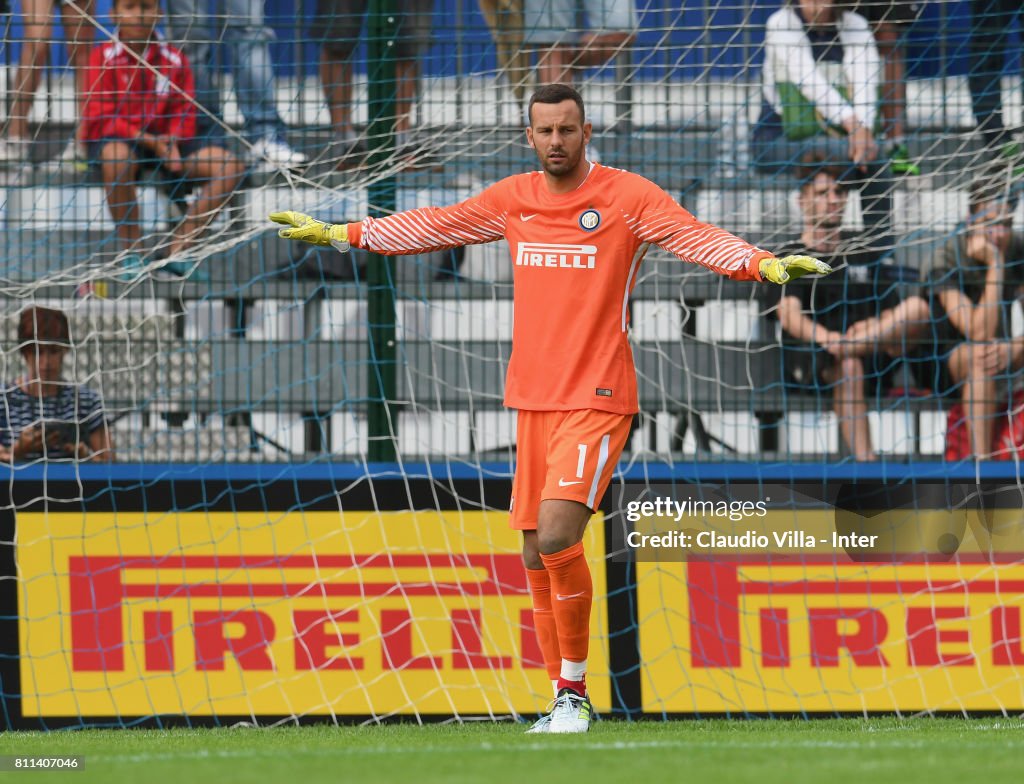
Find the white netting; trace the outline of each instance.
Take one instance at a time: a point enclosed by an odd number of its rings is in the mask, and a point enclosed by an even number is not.
[[[956,267],[939,279],[934,264],[974,219],[968,188],[984,176],[983,204],[1014,202],[1024,160],[1012,133],[1022,117],[1019,67],[998,32],[1020,22],[1011,2],[972,22],[964,2],[898,3],[859,3],[872,22],[847,21],[853,34],[879,36],[862,62],[851,37],[837,61],[828,24],[811,32],[806,51],[833,70],[851,57],[881,93],[873,165],[856,172],[840,122],[806,96],[859,85],[794,83],[805,29],[765,42],[773,14],[797,12],[780,2],[604,3],[629,13],[591,40],[594,16],[544,28],[518,0],[398,2],[394,85],[380,84],[380,65],[367,57],[368,21],[357,3],[200,1],[193,17],[180,0],[162,10],[179,15],[159,28],[196,60],[198,92],[185,95],[141,49],[113,49],[128,82],[88,82],[77,100],[74,70],[17,60],[44,31],[16,8],[5,30],[7,122],[1,170],[4,387],[32,393],[18,316],[32,305],[66,312],[71,347],[49,392],[83,385],[99,395],[117,462],[138,469],[141,487],[230,480],[236,463],[254,464],[241,481],[249,493],[281,488],[277,463],[301,471],[344,462],[365,468],[393,438],[398,461],[344,479],[363,490],[356,501],[276,497],[197,496],[90,506],[66,516],[18,507],[23,713],[117,719],[180,712],[213,717],[412,714],[503,715],[542,708],[549,691],[530,634],[529,601],[501,497],[480,489],[511,474],[516,415],[500,407],[512,327],[512,266],[504,243],[396,260],[385,287],[395,295],[395,363],[381,362],[370,347],[381,289],[367,283],[371,258],[279,241],[265,216],[276,209],[299,210],[330,222],[356,221],[374,211],[449,204],[537,163],[523,136],[525,102],[544,74],[572,80],[581,89],[594,130],[591,156],[651,178],[694,214],[769,249],[788,247],[806,232],[809,208],[800,186],[822,165],[849,187],[841,227],[868,240],[871,258],[856,300],[860,320],[917,297],[926,309],[905,317],[914,334],[871,332],[859,399],[843,401],[846,364],[818,367],[825,338],[799,340],[780,326],[780,303],[759,288],[718,278],[652,247],[631,300],[631,338],[639,372],[641,408],[621,466],[642,487],[655,468],[683,474],[698,462],[743,461],[739,478],[762,483],[772,467],[804,464],[819,484],[828,464],[875,456],[900,477],[943,472],[948,411],[969,393],[968,429],[990,423],[1005,455],[1018,456],[1017,402],[1011,396],[1024,355],[1017,344],[989,362],[990,387],[950,370],[947,357],[967,337],[937,292],[969,286]],[[893,624],[905,605],[934,610],[933,584],[989,587],[984,567],[880,567],[865,581],[855,565],[798,561],[778,570],[689,575],[658,564],[604,578],[604,530],[595,523],[587,543],[598,577],[592,666],[596,704],[661,712],[923,710],[1016,706],[1021,693],[1008,679],[1021,659],[1009,613],[1021,604],[1018,584],[968,614],[996,613],[1011,625],[972,650],[991,664],[960,690],[942,661],[901,668],[891,679],[815,678],[814,651],[843,649],[833,616],[830,641],[791,653],[804,669],[793,683],[765,651],[773,629],[807,608],[800,600],[734,605],[730,622],[760,624],[734,643],[763,666],[672,681],[693,662],[687,615],[674,614],[671,596],[714,589],[715,579],[773,587],[828,580],[891,588],[878,613]],[[132,93],[133,79],[150,81],[153,96],[177,95],[199,117],[198,143],[181,144],[182,157],[206,147],[199,190],[175,189],[175,178],[117,158],[101,159],[121,109],[92,109],[109,122],[87,139],[78,130],[83,105]],[[1024,335],[1015,282],[1024,286],[1024,242],[1007,246],[1006,276],[992,339]],[[73,1],[56,10],[66,21],[79,14],[97,46],[109,43],[115,26],[110,3]],[[72,465],[57,499],[90,500],[95,476]],[[771,117],[783,81],[787,105],[823,132],[792,131]],[[120,148],[154,159],[169,149],[145,138]],[[906,98],[891,89],[893,57],[902,62]],[[380,116],[378,98],[391,91],[398,100],[394,116]],[[381,401],[377,380],[394,373],[393,400]],[[74,585],[105,602],[74,606]],[[41,84],[29,111],[24,96],[33,72]],[[992,101],[999,95],[1006,135],[998,135]],[[964,245],[962,267],[977,267],[977,248]],[[896,646],[928,626],[918,615]],[[777,513],[804,520],[798,504]],[[131,181],[138,208],[122,200]],[[847,296],[829,288],[825,304]],[[636,608],[620,596],[640,591]]]

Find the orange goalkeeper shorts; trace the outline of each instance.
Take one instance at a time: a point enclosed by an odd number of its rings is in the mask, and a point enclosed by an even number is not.
[[[536,530],[540,501],[552,499],[577,501],[594,510],[598,507],[609,484],[630,431],[633,415],[623,415],[588,409],[565,411],[519,411],[517,421],[517,457],[510,510],[510,526],[516,530]]]

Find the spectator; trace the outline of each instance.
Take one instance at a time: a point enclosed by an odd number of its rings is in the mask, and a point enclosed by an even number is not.
[[[275,82],[269,44],[272,34],[264,22],[264,0],[223,0],[216,7],[223,8],[223,17],[208,14],[210,0],[167,0],[169,22],[174,42],[181,42],[192,66],[196,85],[196,99],[203,111],[198,115],[198,135],[214,142],[220,134],[219,128],[222,124],[219,92],[213,83],[215,43],[225,42],[230,48],[236,98],[245,122],[245,135],[251,145],[250,154],[254,162],[273,168],[299,168],[308,163],[308,157],[288,144],[285,135],[285,125],[276,108],[274,89]]]
[[[503,71],[519,105],[524,105],[530,80],[529,67],[529,56],[524,47],[524,15],[523,0],[479,0],[479,5],[495,44],[498,67]]]
[[[827,278],[793,282],[776,293],[777,315],[783,329],[783,360],[787,384],[820,392],[823,385],[833,389],[833,404],[844,442],[857,461],[876,460],[868,428],[866,388],[876,395],[884,393],[892,384],[896,357],[904,355],[927,330],[928,304],[916,295],[901,301],[892,282],[887,281],[886,266],[879,263],[880,252],[872,249],[870,236],[850,234],[841,230],[848,192],[836,172],[813,161],[800,188],[799,199],[803,228],[800,237],[775,249],[776,255],[803,254],[815,256],[833,267],[834,273]]]
[[[339,168],[349,167],[365,154],[365,144],[354,131],[352,116],[353,71],[351,57],[359,40],[369,0],[318,0],[312,33],[321,43],[320,75],[338,152]],[[412,104],[416,94],[419,69],[418,58],[429,43],[434,0],[407,0],[399,14],[395,51],[397,87],[395,128],[400,148],[408,145]]]
[[[921,169],[910,158],[905,138],[907,109],[904,41],[906,29],[920,16],[925,2],[906,2],[902,0],[840,0],[840,5],[850,11],[854,11],[865,17],[870,23],[883,65],[881,112],[885,137],[889,145],[888,154],[894,174],[918,175]]]
[[[969,191],[969,216],[965,230],[943,247],[937,255],[930,270],[929,279],[936,339],[943,356],[950,346],[957,344],[948,355],[948,370],[954,383],[963,384],[962,393],[971,450],[978,460],[991,457],[994,429],[997,418],[1006,418],[1012,375],[1024,368],[1024,339],[1010,337],[1009,305],[1024,293],[1024,234],[1012,231],[1013,213],[1018,199],[1006,189],[1006,176],[984,176],[973,182]]]
[[[29,132],[28,119],[40,81],[49,57],[53,10],[56,0],[21,0],[24,17],[24,34],[18,67],[15,75],[9,121],[6,131],[6,138],[0,146],[0,160],[7,162],[27,162],[29,158]],[[86,70],[94,36],[93,25],[90,19],[95,13],[95,0],[81,0],[73,3],[60,0],[62,22],[67,38],[69,61],[75,72],[76,98],[80,112],[86,85]],[[81,144],[78,129],[59,159],[60,163],[76,164],[84,168],[86,159]]]
[[[988,150],[997,151],[1016,165],[1016,176],[1024,175],[1024,145],[1012,139],[1010,130],[1005,127],[1002,109],[1001,79],[1007,52],[1008,36],[1016,18],[1019,25],[1019,33],[1024,39],[1024,4],[1019,0],[971,0],[971,31],[970,42],[971,56],[969,82],[974,118]]]
[[[140,243],[142,239],[136,184],[140,167],[153,168],[166,185],[172,199],[180,202],[185,192],[198,184],[201,188],[169,240],[166,254],[173,259],[187,250],[240,183],[244,167],[225,149],[196,139],[193,79],[187,60],[178,50],[161,40],[155,30],[159,17],[159,0],[114,0],[112,16],[117,28],[117,38],[95,48],[90,61],[88,98],[85,106],[83,137],[88,144],[91,162],[99,166],[109,208],[125,251],[124,266],[132,273],[142,266]],[[163,265],[171,273],[186,275],[193,265],[180,259]]]
[[[0,411],[0,460],[7,462],[15,460],[67,458],[107,462],[114,460],[114,447],[99,395],[87,387],[72,384],[61,380],[63,361],[71,343],[67,316],[59,310],[33,306],[21,311],[18,327],[19,347],[28,372],[3,391],[3,405]]]
[[[874,247],[885,248],[892,242],[892,203],[889,162],[880,156],[875,131],[877,127],[880,59],[866,19],[855,13],[840,11],[833,0],[795,0],[770,16],[767,22],[763,71],[764,99],[760,118],[754,131],[752,149],[755,165],[774,173],[796,166],[809,155],[842,167],[843,180],[858,180],[864,224],[872,236]]]
[[[574,80],[573,70],[599,66],[609,61],[633,43],[637,24],[636,14],[632,0],[524,0],[524,14],[526,31],[525,40],[527,47],[543,49],[538,56],[538,81],[542,84],[562,83],[571,84]],[[589,31],[578,36],[573,33],[584,29]]]

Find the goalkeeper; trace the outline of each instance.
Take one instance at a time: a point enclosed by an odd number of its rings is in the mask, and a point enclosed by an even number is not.
[[[533,602],[536,631],[555,694],[553,710],[530,729],[535,732],[587,732],[593,711],[585,687],[592,599],[591,575],[582,547],[583,532],[610,482],[638,407],[636,375],[627,335],[629,298],[644,254],[652,242],[688,262],[697,263],[731,278],[780,284],[808,273],[828,274],[829,266],[808,256],[774,257],[719,228],[698,221],[660,188],[636,174],[586,161],[584,150],[592,134],[579,93],[566,85],[547,85],[530,97],[527,139],[544,170],[506,178],[460,204],[443,208],[427,207],[350,224],[330,225],[293,211],[273,213],[270,220],[287,225],[280,237],[348,250],[350,245],[381,254],[415,254],[507,239],[514,268],[514,326],[504,405],[517,410],[517,459],[510,510],[511,527],[523,532],[523,557]]]

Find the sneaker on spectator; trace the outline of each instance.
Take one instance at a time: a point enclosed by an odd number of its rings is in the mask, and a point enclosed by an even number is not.
[[[162,246],[153,253],[152,263],[149,267],[150,275],[155,278],[160,277],[168,277],[195,282],[210,282],[209,272],[203,268],[202,260],[192,256],[187,249],[172,255],[168,246]]]
[[[892,172],[898,175],[903,175],[916,176],[921,173],[920,168],[915,161],[910,158],[909,151],[906,144],[900,143],[891,147],[888,153]]]
[[[305,166],[309,161],[308,156],[294,149],[281,136],[267,136],[253,143],[250,154],[253,161],[274,168],[299,168]]]
[[[134,282],[145,275],[146,271],[146,264],[144,259],[140,254],[134,253],[124,253],[120,259],[120,264],[121,270],[116,276],[117,280],[124,283],[130,283]]]
[[[84,146],[76,139],[71,139],[58,157],[47,162],[46,167],[55,170],[69,170],[80,173],[88,171],[88,156]]]
[[[0,164],[29,166],[31,164],[30,157],[31,143],[29,140],[21,138],[8,138],[6,139],[0,139]]]
[[[440,170],[442,161],[436,139],[411,131],[399,131],[395,137],[395,146],[393,154],[388,162],[389,166],[394,165],[400,170],[407,171],[427,169]]]
[[[203,261],[192,256],[188,249],[184,250],[172,255],[169,247],[165,246],[156,250],[154,256],[154,263],[151,268],[151,274],[155,277],[161,275],[194,282],[210,282],[210,275],[207,269],[203,268]]]
[[[368,150],[365,138],[354,136],[343,138],[328,147],[330,158],[333,163],[336,158],[335,168],[339,170],[346,170],[356,168],[365,164]]]
[[[211,278],[206,270],[200,268],[198,260],[182,256],[175,260],[163,261],[156,259],[150,260],[137,253],[129,252],[122,255],[120,259],[121,270],[116,276],[118,280],[124,283],[132,283],[147,275],[155,278],[160,277],[168,277],[196,282],[208,282]]]
[[[154,268],[154,272],[161,272],[178,278],[195,282],[210,282],[210,277],[209,272],[201,267],[199,261],[194,259],[179,259],[181,260],[168,261]]]
[[[1024,144],[1017,141],[1011,140],[1002,145],[998,156],[1013,167],[1013,177],[1024,177]]]

